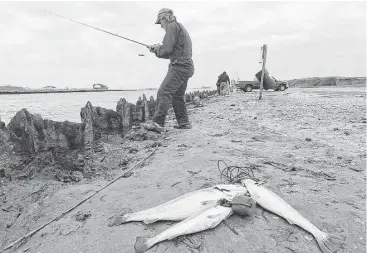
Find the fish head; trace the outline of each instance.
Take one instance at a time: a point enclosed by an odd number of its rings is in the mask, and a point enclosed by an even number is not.
[[[251,179],[243,179],[245,180],[241,180],[241,184],[247,187],[250,186],[256,185],[257,183],[257,182]]]
[[[256,198],[260,197],[256,194],[258,192],[256,191],[259,186],[258,187],[257,182],[251,179],[245,179],[240,182],[243,184],[244,184],[250,194],[252,198],[256,201]]]

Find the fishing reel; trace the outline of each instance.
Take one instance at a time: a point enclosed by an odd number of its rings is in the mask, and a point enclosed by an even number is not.
[[[255,213],[256,203],[251,197],[244,195],[237,195],[231,200],[233,201],[229,201],[225,199],[221,199],[218,204],[222,206],[229,207],[231,207],[234,213],[240,216],[250,216]]]
[[[239,196],[235,196],[231,202],[230,200],[231,207],[235,214],[242,216],[249,216],[253,215],[255,211],[256,203],[251,197],[244,195],[237,195]]]

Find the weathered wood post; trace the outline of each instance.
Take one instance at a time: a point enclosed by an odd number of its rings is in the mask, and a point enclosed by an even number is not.
[[[262,70],[260,84],[260,91],[259,100],[263,99],[262,98],[263,85],[264,77],[265,68],[266,60],[267,50],[267,46],[265,43],[261,49],[262,49]]]
[[[88,101],[85,107],[81,109],[81,120],[83,124],[84,131],[83,136],[83,142],[85,150],[91,150],[93,145],[94,139],[93,115],[93,107],[90,101]]]

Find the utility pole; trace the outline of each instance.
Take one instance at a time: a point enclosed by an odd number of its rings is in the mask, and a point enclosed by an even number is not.
[[[263,85],[264,77],[265,68],[267,52],[267,46],[268,45],[264,44],[261,49],[262,49],[262,70],[260,84],[260,93],[259,100],[263,99],[262,98]]]

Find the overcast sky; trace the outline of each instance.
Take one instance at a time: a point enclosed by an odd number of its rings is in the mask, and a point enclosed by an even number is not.
[[[112,88],[123,88],[128,89],[152,87],[159,87],[166,73],[169,61],[157,58],[143,46],[52,16],[43,11],[47,10],[147,44],[161,43],[165,33],[159,26],[154,24],[158,11],[163,7],[173,9],[178,21],[185,26],[191,37],[193,44],[193,58],[196,72],[189,82],[189,87],[193,88],[210,85],[214,86],[219,74],[225,70],[232,77],[238,77],[242,80],[253,80],[255,73],[261,69],[261,45],[268,44],[267,70],[277,79],[287,79],[318,76],[366,76],[366,2],[220,2],[0,2],[0,85],[26,86],[35,88],[51,85],[61,88],[68,87],[90,87],[95,83],[103,83]],[[138,53],[144,53],[146,57],[139,57]]]

